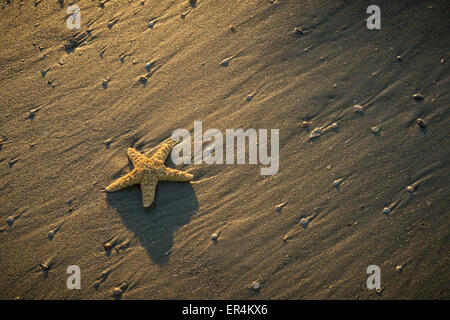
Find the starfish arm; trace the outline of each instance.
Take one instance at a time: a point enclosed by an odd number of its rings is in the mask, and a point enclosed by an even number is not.
[[[137,163],[145,161],[146,157],[136,150],[137,149],[132,148],[128,148],[127,150],[127,154],[129,158],[136,167],[136,165]]]
[[[104,189],[108,192],[114,192],[125,188],[139,183],[139,178],[137,174],[137,170],[134,170],[124,176],[121,177],[116,180]]]
[[[163,142],[158,150],[151,158],[153,160],[161,161],[164,163],[166,160],[172,149],[174,145],[174,143],[169,139],[167,142]]]
[[[156,179],[148,178],[144,178],[140,183],[141,191],[142,195],[143,205],[146,208],[150,206],[153,202],[155,197],[156,187],[158,182]]]
[[[165,167],[162,175],[160,179],[166,181],[182,182],[186,182],[191,180],[193,179],[193,175],[189,173],[179,170],[166,167]]]

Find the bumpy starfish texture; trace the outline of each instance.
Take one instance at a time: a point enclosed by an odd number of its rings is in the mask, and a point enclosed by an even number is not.
[[[161,181],[187,182],[193,179],[193,174],[182,171],[166,167],[164,164],[170,152],[175,144],[170,140],[167,141],[161,144],[161,146],[155,154],[150,158],[143,155],[133,148],[128,148],[127,153],[129,158],[134,165],[134,169],[126,175],[121,177],[105,188],[106,192],[114,192],[136,184],[140,184],[143,202],[143,207],[149,207],[154,201],[157,183]]]

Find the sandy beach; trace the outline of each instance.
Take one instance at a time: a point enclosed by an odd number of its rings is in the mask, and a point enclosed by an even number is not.
[[[381,11],[381,29],[369,30],[366,25],[368,1],[223,0],[171,1],[84,0],[71,2],[81,9],[81,29],[68,29],[68,0],[6,1],[0,3],[0,299],[450,299],[449,165],[450,147],[450,3],[446,1],[377,1]],[[279,130],[279,168],[274,175],[261,175],[262,164],[175,164],[169,156],[165,166],[192,174],[192,182],[158,182],[152,206],[145,208],[139,184],[114,192],[105,192],[106,186],[135,169],[126,152],[131,147],[149,158],[179,127],[193,133],[195,121],[202,121],[203,133],[212,127],[225,134],[227,129]],[[378,265],[381,271],[381,290],[369,290],[366,285],[369,265]],[[81,271],[81,289],[67,289],[68,266],[77,265]]]

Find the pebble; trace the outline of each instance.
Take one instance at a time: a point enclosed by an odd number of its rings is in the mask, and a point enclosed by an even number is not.
[[[249,94],[248,96],[247,94],[246,101],[249,102],[252,100],[253,96],[253,94]]]
[[[413,193],[415,190],[416,189],[412,186],[407,186],[406,190],[410,193]]]
[[[317,128],[313,130],[310,135],[310,138],[314,138],[318,137],[322,134],[322,130],[319,128]]]
[[[48,234],[49,239],[53,239],[54,235],[54,231],[49,231]]]
[[[398,265],[397,267],[396,265],[396,271],[400,273],[402,272],[403,268],[403,266],[402,265]]]
[[[275,211],[280,211],[283,207],[287,205],[287,202],[282,202],[284,203],[281,203],[275,206]]]
[[[255,280],[252,284],[252,288],[255,290],[258,290],[260,287],[260,283],[256,281]]]
[[[419,93],[416,93],[412,95],[412,98],[416,100],[416,101],[420,101],[424,100],[424,96],[423,95]]]
[[[309,220],[305,218],[303,218],[300,220],[300,224],[305,228],[308,226],[309,222]]]
[[[334,180],[333,183],[334,186],[337,187],[340,185],[343,180],[343,178],[339,178],[341,179]]]
[[[301,28],[297,27],[295,28],[294,29],[294,34],[299,35],[303,35],[305,34],[303,30]]]
[[[49,270],[49,266],[45,263],[44,263],[40,265],[42,266],[41,267],[44,271]]]
[[[385,207],[383,210],[384,214],[385,212],[386,214],[391,212],[391,209],[389,207]]]
[[[354,108],[354,112],[359,113],[363,113],[364,111],[363,107],[361,105],[357,104],[355,106],[354,104],[353,110]]]
[[[111,243],[107,243],[105,244],[104,245],[104,249],[108,251],[109,250],[111,250],[113,246],[112,245]]]
[[[220,65],[225,67],[229,65],[229,62],[235,57],[233,56],[228,58],[227,58],[221,61],[220,64]]]
[[[8,224],[12,224],[14,221],[14,217],[10,216],[6,219],[6,221]]]
[[[113,289],[113,295],[116,296],[120,296],[123,292],[121,288],[117,287]]]
[[[213,233],[211,236],[211,240],[214,241],[216,241],[218,239],[219,235],[217,233]]]
[[[379,133],[381,129],[377,126],[373,126],[372,128],[371,126],[371,131],[374,133]]]
[[[103,89],[104,87],[106,89],[108,85],[108,80],[104,79],[102,82]]]
[[[426,128],[426,124],[424,120],[420,118],[418,118],[417,120],[416,118],[415,124],[419,126],[421,129],[425,129]]]
[[[148,23],[148,27],[151,28],[153,28],[155,23],[154,21],[155,20],[151,21]]]

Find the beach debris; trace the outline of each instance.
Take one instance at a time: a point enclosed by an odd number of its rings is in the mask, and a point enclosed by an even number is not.
[[[117,297],[121,295],[122,295],[123,291],[120,287],[117,287],[113,288],[113,295]]]
[[[311,132],[310,137],[310,139],[312,139],[320,136],[322,133],[323,132],[321,128],[316,128]]]
[[[383,210],[383,213],[387,214],[391,212],[391,209],[389,207],[385,207]]]
[[[371,127],[372,134],[373,133],[379,133],[381,129],[379,128],[381,127],[375,126]]]
[[[54,237],[55,232],[53,231],[49,231],[48,233],[48,237],[51,241]]]
[[[15,217],[9,216],[6,220],[6,221],[8,225],[12,225],[13,224],[15,219],[13,218]]]
[[[260,283],[257,281],[253,281],[251,285],[252,288],[256,291],[260,289]]]
[[[403,265],[399,265],[397,266],[396,267],[396,271],[400,273],[402,273],[403,269]]]
[[[408,191],[406,192],[413,193],[415,192],[415,188],[412,186],[407,186],[406,190]]]
[[[333,186],[338,187],[339,187],[341,183],[344,179],[345,178],[339,178],[341,179],[337,179],[333,181]]]
[[[364,110],[363,106],[362,106],[358,104],[357,104],[353,106],[353,109],[355,113],[363,113],[364,111]]]
[[[284,203],[281,203],[275,206],[275,211],[280,212],[282,208],[286,206],[287,204],[287,202],[282,202]]]
[[[106,89],[108,85],[109,80],[105,79],[103,79],[102,84],[103,88]]]
[[[412,95],[412,98],[417,101],[421,101],[424,100],[424,96],[423,95],[419,93],[416,93]]]
[[[246,101],[249,102],[252,100],[252,99],[254,95],[255,94],[249,94],[248,96],[247,94]]]
[[[156,22],[156,20],[153,20],[149,22],[148,25],[149,28],[153,28]]]
[[[415,120],[415,124],[421,128],[421,129],[425,129],[426,128],[426,124],[424,120],[420,118],[419,118]]]
[[[397,57],[397,61],[401,62],[402,60],[402,56],[400,55],[398,56]]]
[[[113,247],[113,245],[112,244],[108,242],[109,243],[104,244],[104,249],[107,251],[111,250]]]

